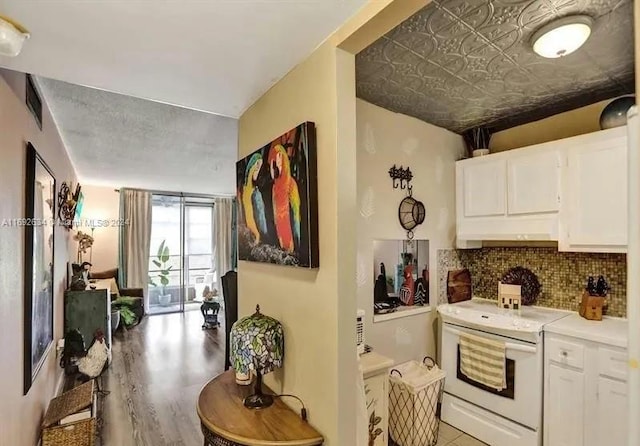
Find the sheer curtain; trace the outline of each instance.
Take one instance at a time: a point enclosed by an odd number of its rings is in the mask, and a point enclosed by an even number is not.
[[[146,191],[127,189],[120,189],[120,218],[124,220],[124,224],[120,228],[119,271],[119,282],[121,287],[130,288],[142,288],[146,290],[148,283],[148,277],[152,215],[151,193]],[[149,301],[148,292],[144,292],[144,308],[148,313]]]
[[[213,228],[214,232],[216,269],[218,280],[226,273],[235,268],[234,259],[235,255],[234,242],[234,223],[233,221],[235,202],[234,198],[216,198],[214,208],[214,223]]]

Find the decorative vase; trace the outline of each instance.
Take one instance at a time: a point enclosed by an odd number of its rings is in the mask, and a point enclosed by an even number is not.
[[[487,155],[490,153],[489,149],[483,148],[485,149],[476,149],[472,151],[472,156],[475,157]]]
[[[162,294],[158,296],[159,304],[162,306],[167,306],[170,304],[171,300],[171,294]]]
[[[635,96],[631,95],[629,96],[624,96],[616,99],[611,102],[605,107],[600,116],[600,126],[602,130],[626,125],[627,121],[627,112],[635,103]]]
[[[119,310],[115,310],[111,312],[111,331],[114,335],[119,326],[121,317],[121,314]]]

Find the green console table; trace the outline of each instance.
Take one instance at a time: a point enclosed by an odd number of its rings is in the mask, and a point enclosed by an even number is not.
[[[103,332],[108,345],[112,346],[111,323],[111,297],[108,289],[105,288],[101,289],[80,291],[66,291],[64,299],[64,329],[65,335],[69,330],[78,329],[84,337],[85,347],[88,348],[91,344],[94,338],[95,331],[100,328]]]

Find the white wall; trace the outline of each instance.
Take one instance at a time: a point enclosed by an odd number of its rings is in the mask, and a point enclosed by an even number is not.
[[[0,227],[0,445],[31,446],[36,445],[40,432],[40,424],[50,399],[54,396],[57,384],[62,376],[62,370],[58,364],[54,347],[49,352],[27,395],[23,397],[23,333],[24,227]],[[23,73],[0,69],[0,219],[24,218],[24,203],[26,144],[29,140],[52,170],[59,186],[64,181],[77,181],[75,173],[47,106],[43,103],[43,131],[39,129],[25,104],[25,77]],[[72,233],[57,225],[54,230],[55,259],[54,264],[54,343],[63,336],[63,295],[66,284],[67,261],[74,256],[70,237]]]
[[[119,193],[115,191],[113,187],[107,187],[82,184],[82,192],[84,196],[84,204],[81,216],[83,227],[79,229],[90,234],[92,229],[86,225],[99,223],[93,232],[94,243],[91,255],[92,271],[97,272],[113,268],[118,265],[118,246],[119,228],[117,224],[119,217]]]
[[[421,358],[426,354],[435,355],[434,307],[432,312],[373,324],[373,286],[375,278],[373,268],[373,239],[404,239],[407,235],[398,222],[398,205],[407,192],[393,188],[388,172],[392,165],[410,167],[413,174],[413,196],[426,205],[426,221],[415,230],[415,239],[429,239],[430,289],[431,302],[437,302],[438,290],[436,255],[438,249],[454,247],[455,231],[455,197],[454,162],[464,154],[464,144],[461,136],[408,116],[391,112],[358,99],[356,106],[357,122],[357,180],[359,209],[357,274],[358,288],[358,306],[366,311],[366,342],[378,352],[399,362]]]

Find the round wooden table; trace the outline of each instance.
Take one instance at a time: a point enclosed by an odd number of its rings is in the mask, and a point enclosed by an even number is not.
[[[276,398],[273,405],[267,408],[259,410],[254,410],[246,408],[243,403],[244,398],[250,394],[254,386],[241,386],[236,384],[234,370],[230,370],[215,378],[204,386],[199,396],[197,408],[204,436],[204,446],[275,446],[279,445],[294,446],[311,446],[322,445],[324,437],[312,427],[278,398]],[[266,389],[267,393],[273,393]]]

